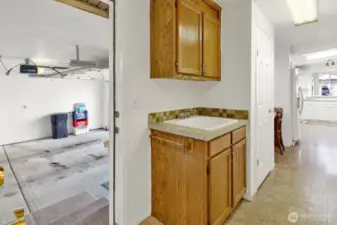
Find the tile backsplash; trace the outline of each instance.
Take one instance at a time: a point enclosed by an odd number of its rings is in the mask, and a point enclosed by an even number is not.
[[[187,112],[190,116],[199,115],[203,116],[220,117],[227,118],[240,119],[244,119],[248,120],[248,110],[239,110],[227,109],[211,108],[199,107],[197,108],[191,108],[175,110],[161,112],[149,113],[148,118],[148,122],[153,124],[154,123],[159,123],[163,122],[167,120],[178,119],[180,114],[182,113],[186,113]]]
[[[248,110],[240,110],[228,109],[210,108],[198,108],[198,112],[199,112],[197,115],[207,116],[216,117],[230,118],[237,119],[243,119],[248,120]]]
[[[167,120],[178,119],[180,114],[183,113],[188,112],[190,116],[198,115],[197,108],[186,108],[188,109],[183,109],[167,111],[162,112],[150,113],[148,116],[148,122],[153,124],[154,123],[159,123],[163,122]]]

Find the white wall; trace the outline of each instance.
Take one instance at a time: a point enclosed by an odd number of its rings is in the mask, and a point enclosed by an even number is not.
[[[254,184],[256,169],[256,158],[253,140],[255,135],[252,128],[255,124],[253,107],[255,103],[255,80],[256,48],[255,29],[257,20],[261,21],[260,14],[256,6],[249,1],[229,1],[220,3],[222,7],[222,82],[218,82],[212,85],[208,84],[211,88],[207,92],[203,100],[205,106],[209,107],[248,110],[250,120],[248,128],[247,147],[248,156],[247,160],[248,164],[247,171],[248,177],[247,188],[248,192],[245,198],[252,199],[257,189],[255,182]]]
[[[312,74],[307,74],[309,75],[299,75],[298,78],[298,85],[300,86],[302,90],[303,96],[305,98],[313,96],[314,92],[313,94],[314,76],[313,78]]]
[[[290,73],[291,66],[290,65],[290,44],[285,44],[278,41],[278,37],[276,34],[275,55],[275,87],[274,85],[275,91],[275,107],[282,107],[284,112],[283,117],[283,123],[282,127],[283,131],[283,140],[285,146],[291,146],[293,137],[292,128],[292,106],[293,98],[295,98],[292,93],[292,85],[293,79]]]
[[[224,108],[248,110],[250,109],[251,81],[251,19],[251,5],[249,1],[230,1],[228,2],[221,2],[222,10],[222,30],[221,35],[222,47],[222,57],[221,61],[222,67],[222,82],[217,82],[205,84],[209,89],[204,96],[204,105],[207,107]]]
[[[89,125],[90,129],[102,128],[104,125],[102,109],[102,81],[98,80],[47,79],[45,78],[29,78],[25,75],[18,74],[17,70],[9,76],[5,76],[3,68],[0,68],[0,126],[0,145],[37,139],[51,136],[51,131],[50,114],[61,112],[69,112],[73,111],[73,104],[81,102],[86,103],[89,113]],[[69,131],[72,132],[71,119],[69,121]]]
[[[124,0],[117,3],[116,33],[117,59],[117,110],[121,112],[121,116],[118,120],[116,125],[121,128],[121,132],[117,135],[116,160],[117,174],[116,183],[117,193],[116,200],[117,204],[116,209],[117,220],[119,224],[136,225],[151,214],[151,170],[150,147],[147,114],[153,112],[201,106],[250,110],[251,104],[251,17],[252,1],[220,2],[223,7],[222,30],[222,82],[203,82],[168,80],[160,80],[150,79],[150,0]]]
[[[158,80],[150,79],[150,0],[141,1],[137,0],[123,0],[118,2],[116,6],[117,16],[116,20],[117,70],[117,110],[121,112],[121,116],[117,122],[117,126],[121,127],[121,132],[117,137],[117,153],[116,157],[117,175],[117,194],[116,198],[117,204],[117,220],[120,225],[136,225],[150,215],[151,211],[151,172],[150,147],[148,125],[148,113],[153,112],[185,108],[201,106],[204,93],[210,88],[208,84],[200,82],[171,80]]]

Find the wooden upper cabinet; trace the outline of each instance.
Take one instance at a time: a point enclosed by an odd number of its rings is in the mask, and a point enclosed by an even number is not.
[[[232,155],[232,162],[233,166],[232,173],[232,207],[235,208],[246,192],[246,140],[244,140],[233,146]]]
[[[220,73],[221,69],[220,63],[221,41],[220,33],[221,21],[221,7],[212,0],[151,0],[151,78],[168,78],[189,80],[212,81],[221,79]]]
[[[209,167],[210,172],[209,175],[209,219],[210,225],[222,225],[225,221],[232,211],[231,204],[231,148],[222,153],[211,159],[210,158]]]
[[[203,75],[202,48],[202,11],[195,6],[188,2],[179,1],[178,7],[177,12],[178,10],[177,23],[178,27],[177,34],[177,73],[196,75]]]
[[[203,57],[204,55],[203,62],[203,68],[204,76],[211,77],[220,78],[221,74],[220,68],[222,67],[220,65],[221,61],[220,40],[221,36],[220,33],[221,31],[220,24],[219,20],[216,19],[211,17],[206,14],[205,14],[203,18],[203,23],[204,27],[203,32],[203,42],[204,40],[203,49]]]

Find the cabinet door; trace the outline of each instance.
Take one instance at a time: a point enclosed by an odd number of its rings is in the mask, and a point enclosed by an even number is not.
[[[206,196],[207,186],[206,162],[207,152],[207,142],[196,141],[175,135],[158,132],[152,132],[151,146],[152,180],[152,215],[161,222],[166,225],[205,225],[207,220]],[[180,147],[179,145],[186,146],[187,149]]]
[[[177,1],[179,2],[177,12],[178,10],[177,23],[178,28],[177,35],[177,72],[179,73],[197,75],[202,75],[202,12],[195,7],[191,2],[187,2],[180,0]]]
[[[221,57],[220,34],[220,23],[218,19],[214,18],[212,18],[206,14],[204,16],[203,42],[204,40],[203,49],[203,57],[204,55],[203,62],[203,75],[209,77],[216,77],[220,78],[221,76]]]
[[[232,207],[235,208],[246,192],[246,140],[244,140],[233,146],[232,155],[233,168],[232,169],[232,180],[233,178],[232,185]]]
[[[228,149],[214,158],[210,159],[209,166],[210,171],[209,172],[209,221],[211,225],[222,225],[226,219],[230,214],[232,210],[231,207],[231,149]]]

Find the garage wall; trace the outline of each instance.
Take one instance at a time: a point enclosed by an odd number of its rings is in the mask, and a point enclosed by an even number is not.
[[[89,126],[91,130],[105,126],[104,121],[103,104],[109,99],[103,100],[102,84],[104,86],[107,84],[99,80],[82,80],[60,79],[28,78],[27,76],[13,73],[9,76],[6,76],[3,68],[0,68],[0,145],[42,138],[51,136],[50,114],[61,112],[72,112],[74,103],[82,102],[86,104],[89,112]],[[69,121],[69,128],[71,128],[71,121]]]

